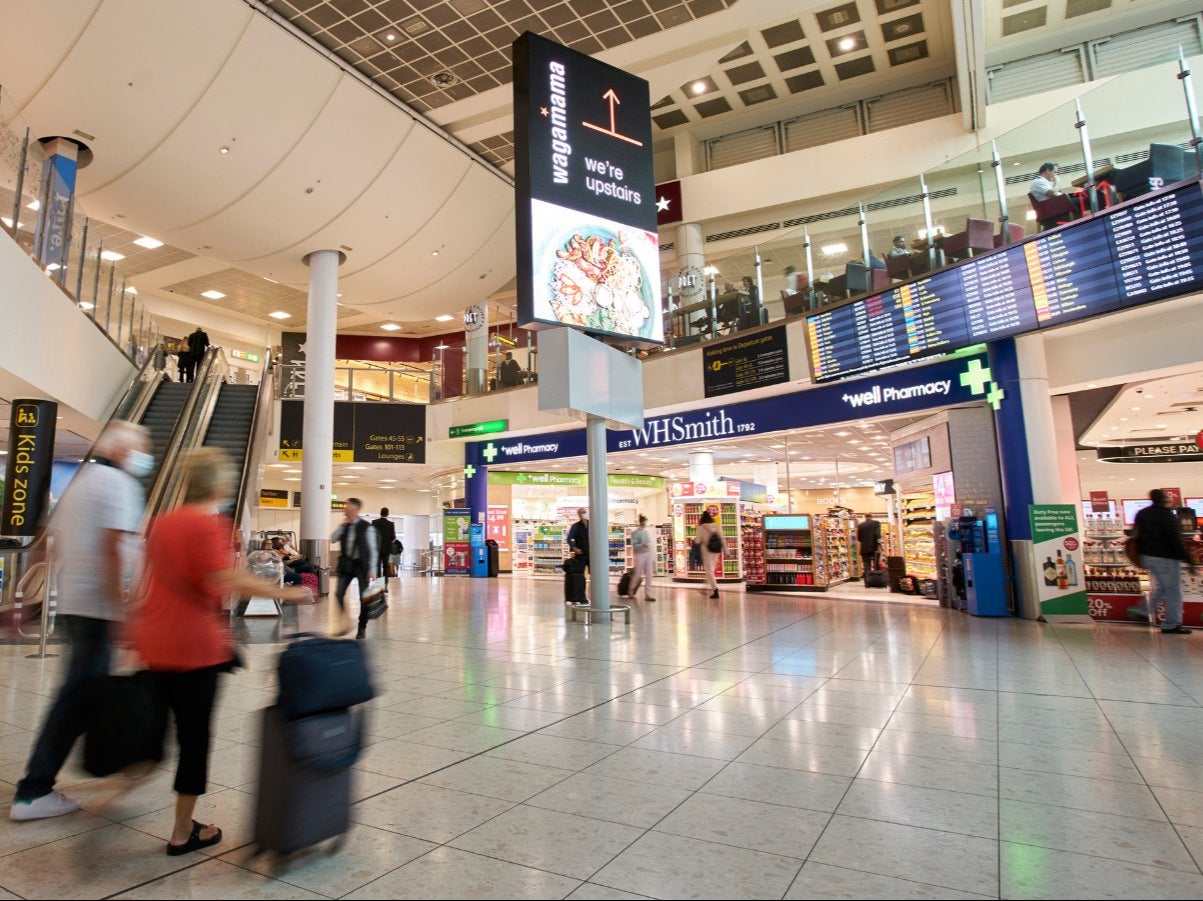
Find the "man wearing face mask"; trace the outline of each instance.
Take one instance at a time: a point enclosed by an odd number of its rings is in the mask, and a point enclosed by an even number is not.
[[[57,776],[78,737],[85,732],[94,700],[109,672],[112,635],[124,618],[134,554],[133,541],[144,515],[145,499],[139,480],[153,471],[154,459],[149,453],[149,433],[141,426],[122,421],[110,422],[95,444],[93,459],[76,474],[55,511],[51,524],[55,558],[63,564],[58,567],[58,624],[70,642],[70,657],[66,675],[34,746],[24,778],[18,784],[9,818],[20,821],[58,816],[79,810],[80,802],[54,789]]]

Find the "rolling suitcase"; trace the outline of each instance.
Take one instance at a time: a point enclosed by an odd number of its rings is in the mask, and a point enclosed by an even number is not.
[[[874,569],[866,572],[864,580],[864,584],[866,588],[888,588],[888,580],[886,571],[881,569]]]
[[[630,587],[634,574],[634,569],[627,569],[620,578],[617,588],[617,592],[620,597],[626,597],[629,595]]]
[[[586,582],[584,573],[576,572],[565,572],[564,588],[565,602],[572,604],[586,604]]]
[[[277,704],[263,710],[262,737],[255,819],[255,842],[259,852],[274,852],[282,856],[343,835],[349,827],[350,817],[352,767],[361,747],[361,718],[348,710],[289,721]]]

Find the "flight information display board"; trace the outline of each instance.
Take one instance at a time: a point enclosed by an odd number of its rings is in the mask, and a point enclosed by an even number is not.
[[[1203,289],[1203,193],[1196,182],[1137,201],[1059,230],[977,258],[883,292],[807,316],[806,329],[809,354],[815,382],[826,382],[987,341],[1055,326]]]

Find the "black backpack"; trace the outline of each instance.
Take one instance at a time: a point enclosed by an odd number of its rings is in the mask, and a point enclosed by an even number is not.
[[[723,549],[723,542],[721,536],[717,533],[712,533],[707,543],[707,550],[712,553],[721,553]]]

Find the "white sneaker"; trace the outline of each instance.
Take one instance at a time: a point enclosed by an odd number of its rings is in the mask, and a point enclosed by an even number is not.
[[[82,802],[68,797],[56,790],[30,801],[13,801],[10,811],[10,819],[16,821],[27,821],[60,816],[72,813],[80,809]]]

